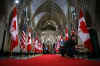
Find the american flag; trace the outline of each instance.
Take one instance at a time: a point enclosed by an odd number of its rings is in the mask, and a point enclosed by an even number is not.
[[[31,42],[32,44],[31,36],[31,32],[29,32],[28,35],[27,46],[27,52],[30,52],[32,49]]]
[[[20,46],[23,51],[25,50],[25,45],[26,41],[25,38],[26,40],[26,35],[24,31],[22,31],[21,43],[21,45]]]

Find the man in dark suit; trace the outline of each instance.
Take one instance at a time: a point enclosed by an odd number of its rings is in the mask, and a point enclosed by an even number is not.
[[[75,36],[72,36],[70,39],[64,42],[64,46],[65,52],[67,55],[67,56],[72,57],[74,57],[75,51],[76,53],[75,48],[76,43],[75,40]]]
[[[64,46],[64,42],[63,39],[60,43],[60,49],[59,49],[62,56],[64,56],[65,52]]]

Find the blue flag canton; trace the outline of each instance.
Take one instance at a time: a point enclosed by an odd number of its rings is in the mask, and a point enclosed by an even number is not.
[[[23,24],[23,25],[22,29],[25,33],[27,28],[26,25],[26,24]]]

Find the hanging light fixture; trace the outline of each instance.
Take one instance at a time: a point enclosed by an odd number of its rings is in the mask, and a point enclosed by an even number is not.
[[[15,2],[14,0],[15,4],[19,4],[19,0],[15,0]]]

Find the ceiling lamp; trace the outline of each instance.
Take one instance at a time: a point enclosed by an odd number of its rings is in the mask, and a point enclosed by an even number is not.
[[[19,4],[19,0],[15,0],[15,3],[18,4]]]

